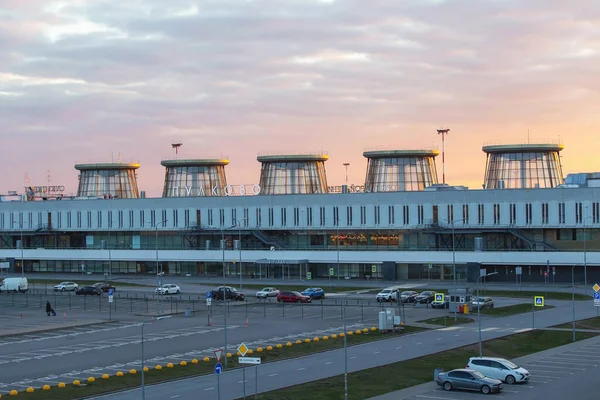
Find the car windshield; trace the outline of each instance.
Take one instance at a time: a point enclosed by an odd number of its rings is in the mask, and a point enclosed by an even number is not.
[[[503,360],[503,364],[511,369],[515,370],[519,368],[517,365],[507,360]]]
[[[480,372],[478,371],[472,371],[471,374],[477,379],[482,379],[486,377]]]
[[[269,288],[264,288],[260,291],[264,292],[268,292],[272,290]]]
[[[65,285],[69,284],[69,282],[62,282],[58,285]]]
[[[307,292],[311,292],[316,290],[313,288],[308,288],[304,290]]]
[[[476,301],[481,302],[485,302],[485,298],[480,298]]]
[[[392,291],[389,289],[385,289],[380,292],[382,293],[389,293]]]
[[[403,296],[407,296],[411,294],[411,292],[407,291],[403,292],[400,294]]]
[[[303,296],[298,292],[291,292],[292,295],[297,296]]]

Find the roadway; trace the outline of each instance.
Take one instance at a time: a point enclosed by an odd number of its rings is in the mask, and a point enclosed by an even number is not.
[[[458,347],[478,343],[478,328],[472,325],[449,327],[351,347],[348,350],[348,366],[349,372],[376,367],[429,354],[436,353]],[[258,391],[263,392],[343,374],[344,354],[343,348],[331,351],[279,362],[265,364],[258,367]],[[183,400],[198,398],[198,393],[205,393],[215,398],[215,393],[220,387],[221,399],[225,400],[238,398],[243,395],[242,370],[227,370],[221,374],[219,388],[215,375],[193,378],[175,382],[155,385],[145,393],[148,400],[170,398],[177,398]],[[482,331],[483,341],[530,330],[532,321],[531,314],[519,315],[482,321]],[[570,306],[568,302],[556,302],[557,308],[536,312],[536,329],[570,321]],[[577,303],[576,319],[588,318],[594,316],[596,312],[588,303]],[[140,389],[110,395],[111,400],[130,400],[140,398]],[[246,393],[254,393],[254,379],[250,368],[246,378]],[[100,399],[109,397],[96,397]]]

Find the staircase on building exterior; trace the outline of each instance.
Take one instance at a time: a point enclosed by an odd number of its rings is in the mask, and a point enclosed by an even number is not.
[[[277,249],[282,249],[286,248],[286,247],[285,243],[278,238],[272,236],[261,230],[252,230],[252,234],[258,239],[262,242],[266,244],[274,247]]]

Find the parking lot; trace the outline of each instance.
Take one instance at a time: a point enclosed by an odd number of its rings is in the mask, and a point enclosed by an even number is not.
[[[486,395],[478,392],[456,391],[446,391],[442,388],[438,388],[435,383],[431,383],[432,390],[409,397],[398,397],[398,399],[417,400],[435,399],[440,400],[461,400],[499,398],[506,399],[549,399],[547,395],[542,396],[541,392],[547,385],[556,384],[568,377],[577,379],[577,375],[590,369],[597,369],[600,364],[600,343],[582,346],[550,356],[519,364],[530,372],[531,376],[529,383],[510,385],[505,384],[501,393]],[[573,399],[583,398],[576,394],[577,387],[573,387]]]

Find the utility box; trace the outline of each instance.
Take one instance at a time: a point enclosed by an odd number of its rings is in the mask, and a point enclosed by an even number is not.
[[[470,304],[471,300],[472,293],[470,288],[457,288],[455,289],[449,289],[448,293],[449,299],[449,312],[454,313],[459,312],[459,308],[466,304]]]
[[[379,312],[379,328],[380,332],[394,331],[395,310],[391,308],[388,308],[383,311]]]

